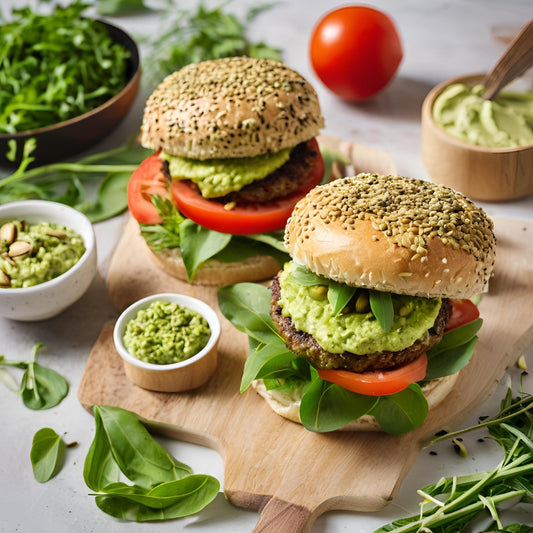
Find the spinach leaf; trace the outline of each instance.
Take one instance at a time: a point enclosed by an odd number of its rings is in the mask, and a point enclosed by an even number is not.
[[[297,356],[288,350],[282,340],[274,337],[273,341],[266,344],[261,344],[254,350],[250,350],[250,353],[245,363],[241,381],[240,392],[245,392],[255,379],[268,379],[289,378],[299,374],[298,370],[293,364]]]
[[[380,326],[384,333],[389,333],[392,327],[394,316],[394,310],[392,301],[392,297],[390,293],[373,290],[369,290],[370,307]]]
[[[96,202],[89,205],[85,213],[92,223],[105,220],[119,214],[127,208],[127,188],[131,175],[129,172],[114,172],[108,174],[100,184],[98,191]]]
[[[44,367],[34,362],[30,362],[26,371],[23,376],[21,384],[22,399],[26,407],[35,410],[48,409],[55,406],[60,403],[67,394],[69,389],[67,381],[59,374],[50,368]]]
[[[445,333],[440,342],[428,350],[428,357],[431,358],[435,357],[440,353],[468,343],[472,339],[473,339],[481,327],[483,322],[481,318],[472,321]]]
[[[101,510],[114,517],[141,522],[178,518],[198,512],[211,502],[218,494],[220,487],[219,481],[208,475],[193,475],[189,467],[178,461],[154,440],[135,414],[117,407],[95,405],[93,409],[96,425],[96,432],[84,465],[84,478],[88,487],[94,491],[95,503]],[[129,485],[119,480],[120,472],[135,484]]]
[[[158,482],[169,481],[181,478],[191,473],[190,468],[174,459],[171,455],[154,440],[146,429],[140,422],[137,416],[130,412],[112,406],[94,406],[94,416],[100,418],[113,458],[124,475],[133,482],[144,487],[149,487],[155,478]]]
[[[34,477],[39,483],[45,483],[58,473],[63,463],[66,448],[66,444],[58,434],[52,428],[43,428],[35,433],[30,454]]]
[[[378,401],[376,397],[360,395],[346,390],[339,386],[319,379],[314,369],[312,373],[314,377],[302,396],[300,408],[300,419],[306,429],[317,432],[327,432],[336,430],[370,412]]]
[[[430,354],[431,350],[428,351],[428,365],[425,380],[428,380],[446,376],[456,373],[469,363],[473,354],[474,347],[479,337],[475,336],[462,345],[456,346],[446,350],[440,350]]]
[[[345,308],[357,290],[358,288],[329,280],[327,296],[330,304],[333,309],[334,316],[336,316]]]
[[[405,389],[397,393],[391,395],[381,396],[379,401],[376,406],[372,409],[371,413],[376,419],[383,430],[391,434],[402,434],[413,430],[420,426],[424,421],[428,412],[428,405],[425,397],[419,385],[415,383],[410,385]]]
[[[234,285],[218,288],[218,304],[222,313],[235,327],[260,343],[269,344],[280,339],[278,331],[273,322],[269,312],[270,306],[270,290],[264,286],[253,283],[239,283]]]
[[[297,265],[295,269],[291,272],[291,276],[296,282],[302,286],[306,287],[318,285],[329,285],[329,279],[325,278],[314,273],[309,270],[301,265]]]
[[[214,256],[228,245],[232,235],[210,230],[199,225],[186,218],[180,225],[180,247],[182,256],[187,273],[189,281],[193,280],[195,271],[206,261]]]
[[[191,475],[183,479],[172,482],[165,482],[155,487],[148,495],[137,494],[130,494],[124,489],[116,495],[113,490],[105,495],[97,495],[95,499],[97,506],[106,513],[117,518],[142,522],[175,519],[191,515],[200,511],[217,496],[220,486],[216,479],[208,476],[198,475]],[[169,502],[165,506],[164,502]]]
[[[69,389],[67,381],[59,374],[52,369],[39,365],[36,360],[39,349],[44,346],[43,343],[39,343],[34,346],[31,360],[25,361],[7,360],[4,356],[0,356],[0,367],[4,366],[17,368],[25,370],[19,387],[13,377],[4,368],[0,368],[0,379],[7,386],[15,392],[21,395],[24,404],[29,408],[35,410],[48,409],[55,406],[60,403],[67,394]]]

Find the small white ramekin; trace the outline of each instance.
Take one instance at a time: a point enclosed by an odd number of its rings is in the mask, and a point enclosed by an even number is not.
[[[129,306],[119,317],[115,325],[113,333],[114,343],[117,351],[122,358],[126,375],[134,384],[146,389],[165,392],[178,392],[196,388],[207,382],[216,369],[218,356],[217,347],[221,327],[217,314],[211,307],[202,301],[192,297],[175,293],[159,293],[141,299]],[[211,332],[211,336],[205,347],[195,355],[185,361],[169,364],[157,364],[144,362],[131,355],[124,345],[123,336],[127,323],[134,318],[139,310],[146,308],[154,301],[161,301],[174,303],[200,313],[208,322]]]
[[[82,213],[66,205],[60,203],[41,200],[25,200],[0,205],[0,226],[5,222],[11,220],[25,220],[30,223],[46,222],[60,224],[70,228],[80,234],[83,239],[86,250],[78,262],[66,272],[51,280],[34,286],[23,288],[0,288],[0,316],[21,321],[37,321],[47,319],[59,314],[79,299],[86,291],[92,282],[97,270],[97,253],[94,229],[89,219]]]

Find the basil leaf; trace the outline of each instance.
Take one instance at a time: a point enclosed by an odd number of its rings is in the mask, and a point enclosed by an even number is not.
[[[273,247],[268,243],[268,239],[262,240],[243,235],[232,235],[229,244],[212,258],[224,262],[230,263],[244,260],[255,255],[269,255],[275,258],[281,266],[285,262],[291,258],[286,251],[280,251],[277,245]]]
[[[384,333],[389,333],[392,327],[394,316],[394,311],[391,294],[390,293],[373,290],[369,290],[370,307],[380,326]]]
[[[193,280],[196,270],[206,261],[214,256],[230,243],[231,235],[210,230],[199,225],[186,218],[179,226],[180,234],[180,247],[182,256],[187,273],[189,281]]]
[[[191,473],[191,468],[177,461],[163,448],[154,440],[135,414],[117,407],[105,406],[95,406],[93,410],[95,417],[100,417],[114,459],[123,474],[134,483],[148,488],[155,481],[160,482],[180,479]]]
[[[37,481],[44,484],[58,473],[63,463],[66,448],[66,444],[56,432],[50,428],[42,428],[34,434],[30,456],[34,476]]]
[[[21,382],[22,398],[25,405],[29,408],[35,410],[48,409],[55,406],[60,403],[67,394],[69,389],[67,381],[59,374],[51,369],[32,362],[24,374]]]
[[[345,307],[349,302],[357,290],[357,288],[333,281],[329,281],[327,296],[330,304],[333,309],[334,316],[337,316]]]
[[[218,288],[218,304],[223,315],[239,330],[261,343],[269,344],[280,338],[269,312],[271,295],[270,290],[264,286],[253,283],[240,283],[229,286]]]
[[[327,432],[336,430],[341,428],[350,422],[357,419],[372,410],[377,401],[377,397],[365,396],[348,391],[337,385],[322,380],[316,375],[302,396],[300,408],[300,418],[305,428],[315,432]]]
[[[463,345],[453,347],[447,350],[439,351],[430,354],[431,350],[428,353],[428,366],[425,380],[428,380],[446,376],[456,373],[469,363],[473,354],[474,347],[479,337],[475,336]]]
[[[420,426],[426,418],[428,411],[428,405],[420,387],[418,384],[411,384],[406,389],[394,394],[379,397],[379,401],[370,413],[374,416],[382,429],[390,434],[402,434],[413,430]]]
[[[199,512],[206,506],[213,501],[220,491],[220,484],[216,479],[210,476],[198,475],[191,475],[182,479],[160,484],[150,490],[143,489],[138,487],[133,488],[123,484],[112,487],[108,494],[96,496],[96,504],[101,510],[114,517],[129,520],[134,520],[138,522],[155,521],[179,518]]]

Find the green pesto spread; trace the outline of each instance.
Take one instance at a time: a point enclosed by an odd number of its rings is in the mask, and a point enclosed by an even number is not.
[[[290,274],[296,267],[295,262],[288,262],[279,277],[281,292],[280,303],[283,315],[290,316],[296,329],[311,334],[322,348],[332,353],[342,353],[346,351],[357,354],[363,354],[384,351],[399,351],[411,345],[425,334],[433,325],[441,307],[441,298],[430,299],[405,295],[392,294],[394,313],[393,325],[389,333],[384,333],[375,317],[371,313],[365,312],[361,313],[351,312],[334,316],[333,310],[327,298],[317,299],[314,295],[313,286],[301,286]]]
[[[484,87],[480,84],[472,87],[457,83],[449,86],[436,98],[432,111],[434,120],[450,135],[471,144],[489,147],[513,147],[533,144],[533,91],[525,92],[519,92],[509,91],[500,93],[494,100],[483,100]]]
[[[174,303],[162,301],[154,301],[146,308],[139,311],[135,317],[126,324],[123,339],[124,344],[129,353],[138,359],[153,364],[171,364],[185,361],[200,352],[207,344],[211,335],[211,331],[207,321],[200,313]]]
[[[235,191],[239,191],[245,186],[255,181],[263,179],[286,163],[290,157],[291,148],[287,148],[273,154],[266,154],[254,157],[221,159],[198,160],[173,156],[163,152],[161,157],[169,163],[169,172],[173,179],[180,180],[185,179],[193,181],[198,187],[203,197],[208,198],[220,197]]]
[[[23,220],[11,220],[0,224],[0,288],[24,288],[34,286],[53,279],[64,273],[75,265],[84,253],[85,249],[83,238],[72,229],[62,225],[44,222],[31,224]]]

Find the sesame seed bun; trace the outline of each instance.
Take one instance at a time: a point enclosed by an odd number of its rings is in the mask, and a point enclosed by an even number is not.
[[[309,140],[317,136],[324,125],[316,91],[301,75],[279,62],[273,60],[242,57],[233,57],[191,64],[166,77],[149,98],[146,104],[141,131],[141,145],[155,150],[160,148],[172,155],[197,159],[247,157],[276,152]]]
[[[294,422],[301,424],[299,413],[301,398],[299,391],[286,392],[282,392],[278,390],[267,390],[264,384],[263,380],[256,380],[252,382],[252,386],[260,396],[264,398],[272,410],[279,415]],[[448,376],[432,380],[427,383],[422,387],[422,391],[427,401],[429,410],[434,409],[440,402],[444,400],[454,387],[459,374],[458,373]],[[341,428],[342,431],[382,431],[376,419],[371,415],[364,415]]]
[[[469,298],[482,292],[492,273],[495,257],[495,240],[492,222],[483,211],[464,196],[446,187],[426,181],[394,176],[382,176],[374,174],[361,174],[354,177],[340,179],[315,188],[297,204],[286,227],[285,245],[295,261],[301,263],[315,273],[345,284],[401,294],[426,297]]]
[[[242,260],[229,263],[211,259],[207,261],[197,270],[191,283],[201,285],[215,285],[222,286],[245,281],[261,281],[271,278],[280,268],[279,262],[271,256],[265,255],[255,255]],[[151,258],[158,267],[175,278],[185,281],[189,281],[183,260],[179,249],[177,248],[155,251],[147,245]]]

